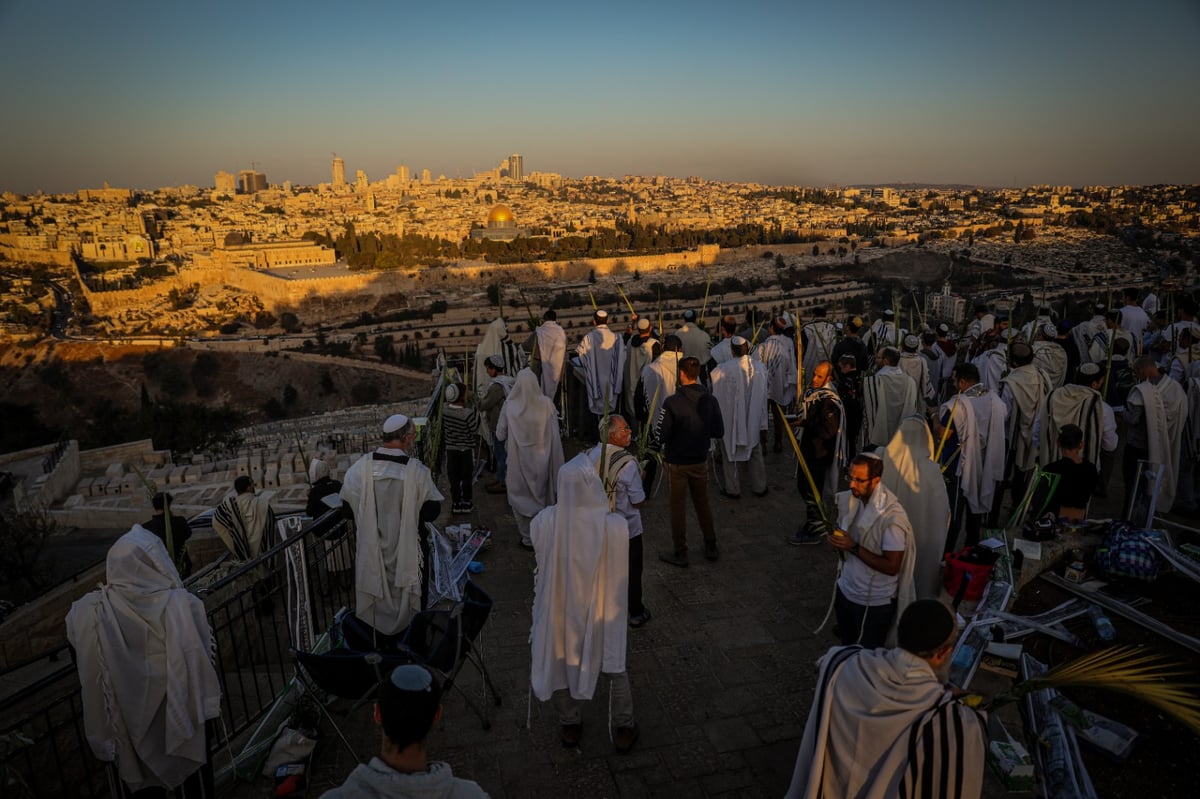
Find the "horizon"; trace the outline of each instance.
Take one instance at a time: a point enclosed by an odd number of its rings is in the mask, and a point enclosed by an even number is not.
[[[514,152],[524,156],[525,172],[556,172],[566,177],[697,176],[716,182],[810,187],[918,184],[1010,188],[1038,185],[1102,186],[1200,183],[1200,154],[1192,142],[1200,124],[1200,52],[1192,44],[1200,28],[1200,6],[1185,0],[1159,0],[1150,12],[1112,0],[1044,4],[1020,0],[1000,8],[950,8],[929,0],[900,7],[874,0],[835,6],[765,2],[641,5],[625,2],[584,10],[537,2],[504,15],[493,5],[471,2],[448,8],[327,7],[310,2],[238,5],[222,0],[194,8],[136,0],[113,7],[70,0],[56,3],[0,4],[0,65],[11,78],[0,86],[0,105],[12,121],[0,159],[0,191],[58,194],[109,185],[142,190],[182,185],[211,186],[216,172],[258,168],[273,185],[329,183],[333,152],[345,160],[348,181],[361,168],[374,183],[403,166],[453,179],[492,169]]]

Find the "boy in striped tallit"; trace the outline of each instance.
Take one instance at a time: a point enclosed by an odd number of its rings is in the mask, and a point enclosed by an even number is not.
[[[952,612],[938,600],[928,599],[911,603],[900,618],[897,648],[868,650],[857,646],[832,648],[821,660],[818,685],[787,795],[788,799],[918,797],[977,799],[981,794],[986,747],[986,717],[955,700],[937,674],[950,658],[957,634]]]

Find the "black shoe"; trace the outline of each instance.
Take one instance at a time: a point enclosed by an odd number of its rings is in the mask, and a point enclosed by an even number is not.
[[[639,614],[630,617],[628,623],[630,628],[639,628],[652,618],[651,613],[647,608],[643,608],[643,611]]]
[[[714,541],[713,543],[706,543],[704,553],[707,560],[712,561],[718,560],[719,554],[717,545]]]
[[[825,535],[811,532],[806,526],[787,538],[787,544],[797,546],[818,544]]]
[[[574,748],[578,746],[581,740],[582,724],[564,724],[560,726],[560,739],[563,746],[567,748]]]
[[[754,496],[758,498],[762,498],[766,496],[769,492],[769,488],[764,488],[764,490],[760,492],[753,492]]]
[[[728,492],[723,489],[719,489],[719,492],[722,497],[733,500],[741,500],[741,494],[733,494]]]
[[[660,550],[658,554],[659,560],[685,569],[689,564],[686,552],[680,553],[670,550]]]
[[[628,754],[636,743],[640,735],[640,731],[636,723],[628,727],[619,727],[616,731],[614,742],[615,751],[620,754]]]

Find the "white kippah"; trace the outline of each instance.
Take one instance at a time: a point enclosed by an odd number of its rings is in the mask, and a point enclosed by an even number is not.
[[[1042,327],[1042,332],[1045,337],[1049,339],[1053,339],[1057,337],[1057,329],[1053,323],[1047,323]]]
[[[397,432],[406,426],[409,422],[409,417],[403,414],[393,414],[386,419],[383,425],[382,430],[384,434]]]
[[[743,337],[734,335],[731,340],[731,344],[734,346],[741,346],[747,344],[747,341]]]
[[[601,310],[596,310],[595,315],[596,319],[604,320],[608,318],[608,312],[604,310],[600,309]]]
[[[859,453],[859,457],[880,461],[882,461],[882,457],[878,453],[874,451],[866,451]]]
[[[451,384],[446,387],[444,392],[445,400],[450,403],[456,402],[460,396],[460,390],[457,384]]]
[[[916,335],[909,334],[904,339],[903,343],[906,348],[913,349],[917,348],[921,342]]]
[[[637,322],[637,329],[641,331],[645,331],[650,329],[651,323],[649,319],[645,318],[640,318]]]

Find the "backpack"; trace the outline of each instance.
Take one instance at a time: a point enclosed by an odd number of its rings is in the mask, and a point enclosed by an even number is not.
[[[1117,408],[1124,407],[1130,392],[1137,383],[1137,378],[1128,361],[1120,361],[1113,359],[1110,374],[1109,374],[1107,391],[1105,397],[1105,402],[1112,407]]]
[[[1113,520],[1109,525],[1102,547],[1097,550],[1095,557],[1095,563],[1102,573],[1110,577],[1123,577],[1152,582],[1157,578],[1160,566],[1159,555],[1149,543],[1142,539],[1140,530],[1127,521]]]

